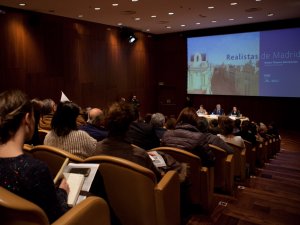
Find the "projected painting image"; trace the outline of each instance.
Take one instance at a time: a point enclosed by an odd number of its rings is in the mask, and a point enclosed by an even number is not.
[[[211,36],[198,38],[188,38],[188,88],[187,92],[190,94],[211,94],[234,95],[248,95],[257,96],[259,91],[259,32],[254,32],[250,33],[246,33],[226,35]]]

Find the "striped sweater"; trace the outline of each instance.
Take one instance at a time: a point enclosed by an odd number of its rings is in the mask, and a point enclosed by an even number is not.
[[[86,133],[85,131],[78,130],[74,130],[69,133],[68,135],[59,137],[52,129],[45,137],[44,142],[45,145],[48,145],[62,149],[63,149],[83,159],[84,159],[92,155],[95,151],[95,149],[97,141]]]

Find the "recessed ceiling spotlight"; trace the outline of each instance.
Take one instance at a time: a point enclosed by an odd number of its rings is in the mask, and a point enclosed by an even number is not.
[[[196,22],[196,25],[200,25],[201,23],[200,22]]]
[[[233,2],[229,4],[232,6],[234,6],[238,4],[237,2]]]
[[[150,32],[150,29],[146,29],[146,32]]]
[[[235,19],[231,18],[227,20],[232,21]]]
[[[214,6],[209,6],[208,9],[214,9]]]
[[[123,23],[119,23],[116,25],[121,26],[123,25]]]
[[[213,23],[214,23],[218,22],[215,20],[210,21]]]
[[[139,0],[132,0],[132,2],[137,2]]]
[[[138,17],[137,17],[133,19],[136,21],[138,21],[142,19]]]
[[[183,24],[179,26],[184,27],[187,25]]]
[[[169,12],[168,15],[174,15],[174,12]]]
[[[171,29],[171,26],[166,26],[167,29]]]
[[[267,17],[268,16],[270,17],[273,16],[275,15],[272,13],[268,13]]]
[[[100,9],[100,7],[95,7],[94,9],[97,11],[101,10]]]
[[[118,7],[118,3],[113,3],[112,6],[116,7],[117,5]]]
[[[19,3],[19,6],[26,6],[26,3]]]
[[[256,2],[259,2],[263,0],[261,0],[256,0]]]
[[[84,16],[81,14],[79,14],[78,17],[81,18]]]
[[[253,19],[253,17],[252,16],[248,16],[248,19]]]
[[[152,15],[151,18],[156,18],[157,16],[156,15]]]

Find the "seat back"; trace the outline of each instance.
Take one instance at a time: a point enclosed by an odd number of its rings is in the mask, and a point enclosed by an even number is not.
[[[66,158],[69,158],[70,162],[72,162],[79,163],[84,161],[80,158],[64,150],[54,147],[46,145],[37,145],[30,150],[30,152],[33,156],[33,157],[45,162],[48,166],[53,177],[55,177],[58,172],[63,164]]]
[[[31,149],[32,151],[33,146],[29,144],[24,144],[23,146],[23,150],[24,154],[31,156],[32,156]]]
[[[48,134],[49,130],[39,129],[38,132],[40,143],[44,144],[42,143],[44,143],[45,136]]]
[[[244,140],[244,142],[246,149],[246,162],[249,166],[249,171],[251,174],[255,174],[256,166],[256,146],[255,146],[250,142],[246,140]]]
[[[9,191],[2,187],[0,187],[0,220],[1,225],[44,225],[49,224],[48,219],[46,215],[42,209],[33,203]]]
[[[214,186],[215,188],[220,190],[225,193],[232,194],[234,185],[234,159],[233,154],[231,154],[227,155],[227,152],[223,149],[219,147],[212,144],[209,144],[210,149],[214,154],[216,158],[215,160],[214,171]]]
[[[179,162],[186,166],[186,178],[185,182],[188,184],[188,188],[187,192],[188,196],[188,202],[194,205],[200,205],[204,209],[208,211],[210,210],[213,192],[213,183],[210,182],[213,181],[213,177],[210,176],[208,168],[202,166],[200,157],[194,154],[182,149],[173,147],[158,147],[150,150],[151,151],[156,151],[163,152],[170,155]]]
[[[47,216],[41,208],[35,204],[9,191],[2,187],[0,187],[0,221],[1,225],[49,225]],[[110,225],[110,214],[108,206],[106,202],[101,198],[95,196],[91,196],[84,200],[74,207],[69,210],[63,215],[54,222],[53,225],[71,225],[78,224],[101,225]]]
[[[102,155],[90,157],[83,161],[87,163],[100,163],[99,170],[102,176],[107,196],[108,201],[112,208],[115,214],[119,219],[123,225],[156,225],[179,224],[179,183],[178,174],[175,172],[167,173],[158,184],[154,173],[150,170],[133,162],[121,158]],[[166,189],[170,190],[167,192],[163,191]]]
[[[243,148],[232,143],[226,142],[234,151],[234,176],[239,178],[243,181],[245,180],[246,176],[246,148]]]

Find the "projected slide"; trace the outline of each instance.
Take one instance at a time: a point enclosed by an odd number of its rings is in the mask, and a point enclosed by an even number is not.
[[[300,59],[300,28],[295,29],[291,29],[256,32],[200,37],[187,38],[188,53],[187,90],[188,94],[204,94],[227,95],[260,96],[300,97]]]

